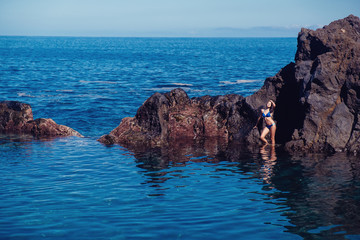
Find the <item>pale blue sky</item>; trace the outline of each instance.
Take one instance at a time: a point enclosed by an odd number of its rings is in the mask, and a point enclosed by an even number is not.
[[[82,36],[188,36],[215,36],[219,37],[250,36],[288,36],[296,37],[301,27],[318,27],[352,14],[360,17],[360,0],[222,0],[0,0],[0,35]]]

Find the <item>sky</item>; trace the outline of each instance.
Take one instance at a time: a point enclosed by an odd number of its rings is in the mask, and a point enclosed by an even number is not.
[[[360,0],[0,0],[0,36],[12,36],[88,36],[111,37],[296,37],[302,26],[314,29],[326,25],[335,20],[343,18],[351,14],[360,16]]]

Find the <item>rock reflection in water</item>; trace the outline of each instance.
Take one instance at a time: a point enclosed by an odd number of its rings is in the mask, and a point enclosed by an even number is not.
[[[330,156],[313,154],[314,155],[292,156],[272,146],[259,147],[254,149],[234,144],[227,144],[220,140],[213,139],[205,141],[179,141],[163,148],[147,149],[132,149],[139,168],[144,169],[148,178],[146,184],[160,188],[162,183],[173,177],[173,167],[185,166],[191,162],[206,162],[215,163],[214,168],[217,168],[217,163],[224,162],[230,163],[231,167],[224,170],[241,175],[246,174],[252,178],[263,180],[263,189],[273,189],[268,194],[269,203],[276,204],[278,209],[284,209],[281,216],[286,216],[292,226],[286,226],[289,232],[296,234],[306,239],[347,239],[346,235],[360,235],[360,163],[356,156],[351,156],[341,153]],[[182,170],[176,170],[178,175],[185,174],[186,168]]]
[[[238,162],[242,159],[252,159],[257,158],[257,150],[253,148],[249,148],[246,146],[234,143],[228,143],[222,139],[212,138],[210,139],[203,139],[199,141],[192,139],[184,139],[175,141],[163,147],[151,148],[137,146],[137,148],[130,148],[138,162],[138,167],[151,171],[165,169],[175,165],[176,166],[185,166],[189,161],[194,162],[210,162],[215,163],[223,161],[234,162]]]
[[[351,156],[341,153],[330,156],[316,155],[311,155],[303,157],[292,157],[293,166],[291,171],[287,168],[281,167],[272,180],[273,184],[280,192],[279,197],[287,198],[286,203],[292,211],[286,213],[288,217],[295,226],[288,229],[300,235],[306,239],[312,239],[313,235],[327,239],[344,239],[345,235],[360,235],[360,164],[356,156]],[[322,229],[325,225],[328,228]],[[288,178],[292,179],[289,182]]]
[[[214,139],[198,141],[193,139],[187,139],[179,140],[163,147],[153,148],[150,149],[145,147],[141,148],[139,145],[136,149],[129,149],[134,153],[134,157],[137,159],[138,167],[146,170],[147,171],[146,175],[150,178],[146,183],[153,183],[152,187],[160,187],[158,184],[162,183],[169,179],[168,175],[173,172],[170,167],[184,167],[191,162],[202,162],[217,163],[221,161],[225,161],[238,162],[241,156],[245,156],[251,152],[240,145],[230,145],[221,139]],[[247,157],[247,159],[252,159],[252,157]]]

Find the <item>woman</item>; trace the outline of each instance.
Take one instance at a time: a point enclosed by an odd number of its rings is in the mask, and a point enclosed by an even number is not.
[[[275,104],[271,99],[268,103],[267,102],[266,109],[261,109],[262,114],[259,118],[254,128],[257,128],[257,126],[262,116],[265,120],[266,126],[262,131],[260,138],[260,139],[266,146],[268,143],[268,142],[265,138],[268,133],[270,132],[271,139],[272,145],[275,145],[275,138],[276,126],[271,114],[272,114],[276,105]]]

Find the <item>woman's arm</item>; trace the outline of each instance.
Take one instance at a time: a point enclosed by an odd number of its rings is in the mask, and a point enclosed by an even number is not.
[[[272,103],[274,109],[276,106],[276,105],[274,101],[270,100],[271,104]]]
[[[257,128],[257,126],[261,118],[261,115],[258,119],[256,124],[253,128],[253,129]]]

